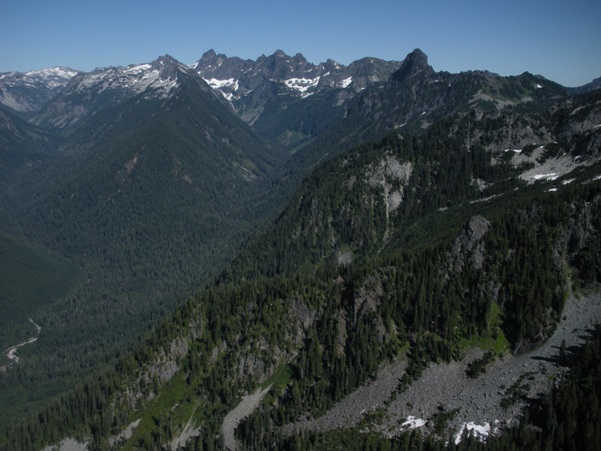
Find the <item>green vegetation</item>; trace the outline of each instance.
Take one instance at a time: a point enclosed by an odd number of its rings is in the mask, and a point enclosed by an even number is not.
[[[71,263],[45,250],[31,248],[4,234],[0,233],[0,284],[3,288],[0,292],[0,349],[4,350],[10,345],[15,344],[34,335],[35,330],[27,319],[34,318],[48,305],[65,293],[73,279],[77,274],[77,268]]]
[[[288,365],[281,365],[279,368],[275,369],[273,375],[264,382],[261,387],[263,389],[271,387],[269,393],[263,400],[263,404],[271,404],[278,398],[289,385],[293,377],[293,369]]]
[[[273,383],[272,391],[258,411],[240,425],[239,435],[250,448],[270,441],[276,426],[293,421],[308,412],[318,415],[375,374],[380,363],[400,355],[400,344],[407,343],[408,378],[415,378],[430,360],[448,360],[459,357],[467,343],[495,343],[493,349],[524,347],[537,342],[552,330],[563,305],[566,266],[548,255],[555,248],[570,262],[578,262],[580,253],[596,246],[599,238],[595,233],[576,244],[562,238],[572,230],[566,225],[582,220],[585,207],[599,202],[599,182],[565,187],[560,193],[538,193],[534,189],[509,198],[501,196],[484,204],[472,204],[486,211],[496,211],[479,243],[486,253],[480,266],[473,263],[473,255],[480,247],[460,248],[456,255],[454,239],[431,240],[407,250],[390,248],[380,256],[346,267],[329,264],[297,271],[289,275],[224,282],[201,292],[153,333],[133,362],[122,364],[113,380],[135,380],[136,368],[152,363],[172,341],[194,325],[202,331],[192,342],[192,348],[179,363],[180,371],[165,385],[159,380],[143,389],[142,404],[119,407],[120,415],[110,409],[110,395],[97,404],[107,411],[107,429],[98,429],[93,438],[103,444],[108,430],[117,431],[138,417],[135,410],[142,409],[144,418],[133,444],[145,447],[157,446],[181,428],[190,418],[204,433],[194,439],[199,446],[217,446],[221,418],[237,403],[243,392],[254,390],[263,374],[265,384]],[[108,391],[103,384],[92,390],[84,386],[74,399]],[[598,227],[601,218],[595,213],[579,225],[584,228]],[[245,361],[262,362],[259,370],[244,376]],[[59,434],[52,426],[37,439],[48,443]],[[86,414],[91,430],[96,421],[94,415]],[[149,392],[156,389],[160,395],[147,402]],[[581,277],[578,268],[570,269],[571,278]],[[593,271],[588,282],[596,283],[598,275]],[[494,291],[483,289],[491,283],[499,288]],[[463,218],[444,211],[445,217]],[[540,310],[554,313],[541,316]],[[119,392],[115,386],[107,392]]]
[[[490,311],[487,321],[488,327],[485,333],[480,336],[467,340],[463,340],[461,345],[462,349],[468,349],[477,347],[486,352],[488,362],[483,364],[489,363],[494,356],[500,356],[505,353],[510,352],[511,348],[510,342],[508,341],[502,328],[502,312],[498,302],[492,302],[490,306]]]
[[[550,194],[545,183],[529,186],[517,179],[518,169],[489,151],[519,127],[554,130],[564,140],[557,143],[566,151],[590,156],[595,151],[593,134],[564,137],[571,123],[571,106],[529,115],[509,110],[475,119],[471,114],[446,118],[417,133],[391,133],[385,118],[400,120],[449,93],[452,103],[425,118],[412,118],[405,131],[452,112],[471,110],[473,94],[485,85],[485,74],[474,73],[459,80],[443,73],[444,82],[407,101],[399,85],[369,92],[349,108],[347,119],[334,123],[337,112],[324,111],[305,124],[290,124],[285,116],[260,124],[265,136],[282,138],[292,129],[292,141],[318,135],[287,160],[233,116],[216,96],[200,94],[193,83],[163,104],[140,96],[98,114],[60,138],[62,152],[16,169],[0,198],[0,211],[11,213],[1,227],[17,240],[0,235],[2,282],[16,282],[6,296],[30,290],[21,313],[36,312],[45,338],[23,351],[24,361],[0,378],[0,449],[30,449],[56,443],[66,436],[89,439],[94,449],[107,449],[110,438],[138,418],[141,422],[125,448],[163,449],[188,424],[200,432],[187,444],[194,449],[217,449],[223,446],[220,434],[223,418],[244,396],[259,387],[272,387],[257,410],[240,424],[236,434],[247,449],[292,448],[439,449],[442,445],[413,433],[391,440],[354,430],[277,436],[278,427],[322,413],[375,376],[382,363],[401,358],[408,360],[401,387],[418,377],[430,362],[457,359],[474,345],[486,352],[468,370],[476,378],[497,355],[532,348],[553,333],[570,289],[597,287],[601,280],[601,181],[590,181],[600,165],[574,172],[579,180]],[[559,426],[557,413],[579,409],[564,398],[532,421],[552,434],[575,434],[572,426]],[[486,92],[510,99],[532,94],[534,77],[526,74]],[[598,349],[583,352],[585,386],[594,378]],[[522,435],[525,444],[540,437],[527,429],[512,431],[510,438]],[[594,444],[598,427],[584,417],[587,434]],[[289,198],[293,199],[270,226],[264,224]],[[518,384],[505,402],[515,402],[524,392]],[[432,81],[419,75],[414,81],[424,90]],[[339,264],[339,255],[352,252],[352,263]],[[384,411],[375,410],[371,419],[377,422]],[[577,367],[564,350],[562,360]],[[299,179],[312,170],[293,195]],[[447,82],[457,81],[456,89],[449,91]],[[449,420],[442,414],[436,424]]]
[[[37,295],[35,299],[22,298],[23,314],[32,314],[29,302],[47,306],[36,311],[36,322],[42,326],[43,339],[21,350],[25,356],[18,370],[9,372],[0,383],[0,431],[16,416],[73,387],[80,379],[113,364],[130,347],[148,334],[150,329],[199,288],[213,279],[260,223],[277,207],[266,200],[270,184],[266,176],[280,158],[218,99],[195,82],[182,84],[180,95],[165,102],[140,96],[103,111],[63,136],[54,138],[62,150],[14,167],[0,195],[3,231],[28,248],[48,250],[57,263],[23,254],[23,250],[10,249],[17,259],[10,263],[19,273],[14,287],[2,291],[2,305],[16,305],[12,296],[19,296],[24,282]],[[12,343],[12,337],[24,335],[27,316],[19,318],[18,329],[2,329],[11,337],[0,337],[0,343]],[[2,316],[2,325],[14,322],[13,312]],[[52,279],[66,279],[66,285],[50,286]],[[62,259],[79,269],[70,274]],[[51,266],[47,275],[39,272]]]
[[[184,375],[180,372],[172,377],[167,383],[161,386],[158,382],[154,382],[154,388],[159,392],[145,407],[139,423],[133,434],[124,449],[132,449],[145,443],[150,443],[154,440],[161,442],[173,440],[175,431],[181,431],[190,420],[195,425],[195,413],[202,408],[198,399],[194,396],[194,392],[190,385],[186,384]]]
[[[434,424],[434,429],[435,433],[442,437],[446,434],[447,430],[447,423],[453,419],[458,413],[458,409],[451,410],[440,410],[433,415],[430,419]]]

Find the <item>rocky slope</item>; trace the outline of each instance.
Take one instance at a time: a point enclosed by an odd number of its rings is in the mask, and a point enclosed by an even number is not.
[[[424,370],[419,379],[406,388],[399,389],[399,384],[405,372],[407,362],[401,361],[383,365],[376,378],[343,399],[322,416],[286,425],[282,430],[285,435],[305,430],[320,431],[360,427],[364,430],[374,430],[386,436],[391,437],[412,429],[418,429],[425,434],[439,434],[444,438],[450,433],[457,437],[467,423],[487,425],[501,434],[502,428],[519,423],[527,398],[534,398],[550,389],[553,384],[558,384],[566,370],[562,364],[559,352],[563,342],[569,347],[580,346],[593,326],[601,322],[601,298],[597,293],[583,298],[572,298],[566,304],[563,317],[554,334],[540,347],[520,355],[504,355],[490,363],[483,374],[475,378],[468,377],[469,364],[482,356],[483,350],[473,349],[461,360],[448,363],[432,363]]]
[[[88,73],[81,73],[71,79],[69,84],[40,111],[33,120],[36,125],[51,129],[71,129],[97,113],[115,106],[124,101],[142,93],[147,97],[151,96],[165,98],[179,85],[179,77],[192,76],[190,69],[169,56],[163,56],[150,63],[132,65],[125,67],[115,67],[98,69]]]
[[[287,95],[289,100],[294,97],[306,98],[318,93],[335,89],[348,89],[349,97],[359,92],[372,83],[385,82],[400,63],[393,61],[386,61],[375,58],[366,58],[353,62],[348,66],[341,65],[331,59],[317,65],[310,63],[299,53],[292,57],[279,50],[269,56],[262,55],[254,61],[228,57],[210,50],[193,66],[194,70],[231,102],[235,110],[241,112],[242,117],[251,123],[257,120],[260,114],[254,118],[250,114],[250,110],[260,110],[263,104],[273,101],[276,95]],[[340,103],[346,100],[344,95],[340,93]]]
[[[79,72],[72,69],[59,67],[55,67],[47,69],[22,73],[16,72],[11,72],[0,74],[0,104],[12,111],[25,117],[31,117],[31,115],[40,111],[43,106],[63,89],[68,84],[69,80],[78,74]]]
[[[254,61],[228,57],[210,50],[193,66],[194,70],[229,101],[237,115],[268,137],[276,139],[287,146],[292,146],[317,135],[332,121],[342,118],[349,101],[367,87],[384,83],[400,63],[393,61],[385,61],[375,58],[364,58],[345,66],[330,59],[320,64],[309,63],[301,53],[291,57],[280,50],[269,56],[262,55]]]

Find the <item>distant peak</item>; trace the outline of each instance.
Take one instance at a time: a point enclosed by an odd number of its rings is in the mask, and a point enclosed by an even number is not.
[[[287,57],[288,55],[284,52],[281,50],[279,49],[275,51],[273,55],[276,57]]]
[[[160,64],[170,64],[168,65],[176,64],[180,64],[178,61],[169,55],[167,54],[158,57],[156,61],[156,62]]]
[[[34,76],[38,75],[45,76],[43,75],[50,76],[55,76],[69,78],[76,75],[80,72],[68,67],[57,66],[53,67],[39,70],[34,70],[26,72],[25,75],[30,76]]]
[[[407,55],[407,58],[411,58],[415,59],[416,58],[425,60],[426,64],[427,62],[427,56],[421,49],[417,48],[415,49]]]
[[[300,53],[296,53],[296,55],[294,57],[295,60],[306,61],[306,60],[303,54],[299,52]]]
[[[203,60],[205,58],[213,58],[217,55],[214,49],[211,49],[207,51],[202,55]]]
[[[399,69],[391,76],[391,80],[396,81],[404,81],[425,70],[429,70],[433,69],[429,66],[427,55],[418,48],[413,51],[414,52],[409,53],[402,63]]]
[[[174,58],[167,54],[161,56],[151,63],[150,64],[153,69],[158,70],[163,74],[169,73],[169,76],[173,74],[175,69],[181,69],[186,68],[186,66]]]

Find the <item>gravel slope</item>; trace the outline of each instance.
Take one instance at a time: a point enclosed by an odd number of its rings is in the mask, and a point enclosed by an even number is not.
[[[429,421],[437,412],[458,410],[453,419],[448,422],[449,432],[457,433],[465,423],[490,424],[502,427],[516,421],[524,405],[518,402],[505,409],[500,404],[510,388],[524,375],[523,381],[528,384],[527,396],[535,396],[550,389],[554,377],[560,376],[564,370],[552,362],[558,354],[561,343],[564,339],[568,348],[582,343],[588,329],[601,322],[601,294],[597,293],[581,299],[572,298],[567,301],[562,320],[551,338],[538,349],[516,356],[508,356],[495,362],[488,367],[486,372],[475,380],[466,376],[467,364],[482,354],[481,350],[473,350],[461,361],[442,364],[432,364],[423,372],[422,377],[403,392],[391,398],[405,367],[403,361],[388,365],[381,370],[376,380],[352,393],[320,418],[296,422],[283,427],[283,432],[290,433],[296,430],[325,430],[357,426],[366,412],[379,408],[385,412],[381,420],[372,428],[390,437],[411,426],[402,426],[409,416]],[[427,433],[433,423],[420,426]]]
[[[222,426],[222,432],[224,436],[224,446],[226,450],[233,451],[237,450],[237,442],[235,438],[234,432],[240,421],[251,414],[256,409],[266,393],[270,390],[271,385],[264,389],[258,389],[255,392],[244,397],[238,405],[225,416]]]

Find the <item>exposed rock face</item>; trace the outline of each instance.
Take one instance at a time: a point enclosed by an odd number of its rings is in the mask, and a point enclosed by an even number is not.
[[[372,186],[382,186],[388,209],[387,213],[396,209],[402,201],[404,192],[404,187],[408,182],[411,176],[413,169],[413,165],[410,161],[402,163],[392,156],[389,155],[378,163],[378,165],[372,167],[369,176],[369,184]],[[394,187],[400,183],[400,187]]]
[[[460,271],[465,267],[466,263],[470,263],[474,269],[481,269],[484,261],[484,246],[480,241],[489,230],[490,222],[481,216],[478,215],[471,218],[457,237],[451,250],[450,257],[452,264],[452,268],[456,271]]]
[[[12,72],[0,74],[0,104],[14,112],[21,113],[26,116],[40,111],[44,105],[60,92],[78,72],[72,69],[59,67],[52,68],[38,71],[31,71],[26,73]]]
[[[347,66],[342,65],[331,59],[316,65],[308,62],[302,54],[298,53],[293,57],[280,50],[269,56],[262,55],[254,61],[218,54],[211,50],[204,54],[194,67],[195,71],[232,103],[235,110],[248,109],[253,98],[259,93],[265,97],[263,101],[287,94],[303,98],[325,90],[350,88],[351,92],[356,94],[373,82],[385,82],[399,66],[399,62],[382,60],[375,58],[364,58],[354,62]]]
[[[195,80],[202,91],[211,92],[209,87],[199,79],[191,69],[166,54],[147,64],[136,64],[125,67],[113,67],[97,69],[88,73],[80,73],[74,76],[60,93],[47,102],[32,122],[41,127],[51,129],[66,129],[77,125],[102,111],[106,111],[137,95],[143,94],[146,99],[165,99],[172,95],[185,79],[190,80]]]
[[[427,55],[419,49],[416,49],[406,57],[401,66],[395,73],[393,73],[390,79],[392,81],[401,82],[410,78],[423,71],[433,72],[432,67],[428,63]]]
[[[305,137],[318,135],[330,121],[342,118],[351,100],[372,85],[386,82],[401,63],[396,61],[386,61],[375,58],[364,58],[345,66],[329,58],[325,63],[315,64],[308,62],[301,53],[291,56],[280,50],[269,56],[262,55],[254,61],[220,55],[211,50],[203,55],[194,67],[194,71],[226,99],[238,117],[268,137],[278,139],[287,145],[293,145]]]

